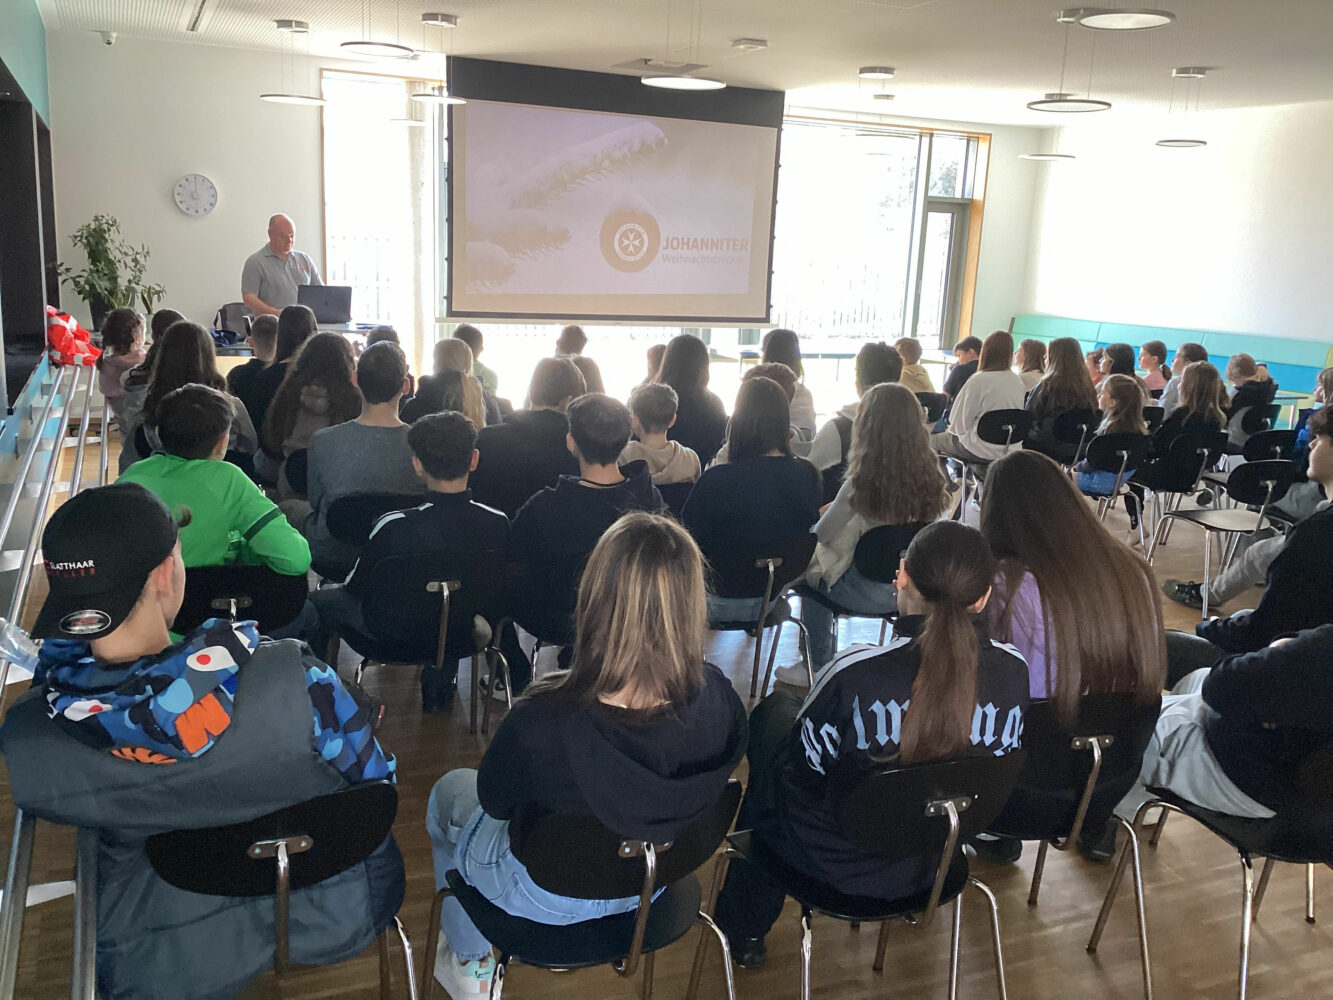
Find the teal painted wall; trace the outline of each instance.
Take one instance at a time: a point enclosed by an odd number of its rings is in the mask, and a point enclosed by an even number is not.
[[[22,87],[25,95],[45,122],[50,126],[50,120],[45,27],[34,0],[0,0],[0,59]]]

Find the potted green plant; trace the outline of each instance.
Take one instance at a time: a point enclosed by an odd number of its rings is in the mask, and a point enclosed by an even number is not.
[[[96,214],[91,221],[79,227],[71,238],[73,244],[84,251],[86,265],[79,270],[65,263],[58,264],[58,271],[62,279],[89,305],[94,330],[100,330],[106,313],[115,308],[135,308],[140,306],[150,315],[165,294],[163,285],[145,283],[145,273],[150,253],[146,246],[134,246],[122,238],[118,221],[113,215]]]

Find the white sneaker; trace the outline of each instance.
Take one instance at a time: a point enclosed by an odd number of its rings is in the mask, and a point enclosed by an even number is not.
[[[808,689],[810,685],[808,672],[803,662],[798,662],[793,664],[777,667],[774,672],[776,682],[789,686],[802,689]]]
[[[489,996],[495,967],[494,957],[488,955],[482,959],[461,964],[446,942],[445,936],[442,932],[438,938],[436,955],[435,978],[453,1000],[473,1000],[480,996]]]

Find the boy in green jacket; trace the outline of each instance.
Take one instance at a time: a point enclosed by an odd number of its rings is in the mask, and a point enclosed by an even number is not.
[[[166,395],[160,404],[157,431],[163,451],[130,466],[118,481],[138,483],[154,493],[173,511],[189,510],[191,520],[179,531],[183,561],[186,568],[240,563],[265,565],[279,574],[294,575],[308,571],[311,559],[307,541],[241,469],[224,461],[233,409],[226,394],[201,384],[188,384]]]

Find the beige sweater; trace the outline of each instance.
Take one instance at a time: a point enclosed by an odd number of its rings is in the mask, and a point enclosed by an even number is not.
[[[619,464],[623,465],[636,460],[647,461],[653,485],[663,485],[698,481],[701,471],[700,459],[695,451],[675,441],[668,441],[667,446],[661,449],[650,449],[640,442],[631,440],[626,446],[619,457]]]

